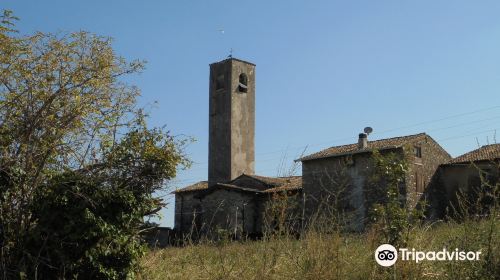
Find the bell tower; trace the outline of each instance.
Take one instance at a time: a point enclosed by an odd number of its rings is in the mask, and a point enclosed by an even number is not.
[[[229,58],[210,65],[209,97],[209,152],[208,177],[209,185],[228,182],[242,174],[254,174],[254,141],[255,119],[255,64],[233,58]]]

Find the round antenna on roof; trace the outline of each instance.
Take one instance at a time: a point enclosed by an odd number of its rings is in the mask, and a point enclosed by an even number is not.
[[[370,127],[365,127],[364,129],[364,133],[366,133],[368,135],[373,132],[373,129]]]

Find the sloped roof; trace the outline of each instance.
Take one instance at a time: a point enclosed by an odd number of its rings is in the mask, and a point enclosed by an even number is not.
[[[288,185],[295,186],[299,185],[300,187],[302,183],[302,177],[300,176],[275,177],[269,177],[256,175],[252,175],[244,174],[245,175],[260,181],[271,187],[278,187]]]
[[[450,161],[449,163],[465,163],[477,161],[492,160],[500,159],[500,144],[492,144],[490,145],[485,145],[477,149],[470,152],[466,153],[451,160]]]
[[[263,193],[274,193],[286,191],[301,190],[302,188],[302,186],[281,186],[283,187],[279,187],[268,189],[269,190],[260,191]]]
[[[178,189],[170,193],[179,193],[193,191],[203,190],[208,188],[208,181],[201,181],[196,183],[180,189]]]
[[[237,178],[227,184],[223,183],[218,183],[212,187],[219,187],[235,189],[245,191],[259,192],[263,192],[267,193],[288,190],[297,190],[302,188],[302,176],[275,177],[270,177],[254,175],[242,174]],[[268,185],[269,188],[264,190],[258,190],[246,185],[237,185],[233,183],[242,176],[247,176]],[[207,181],[202,181],[192,185],[182,188],[172,192],[173,193],[181,193],[193,191],[200,191],[209,189]]]
[[[368,148],[364,149],[359,149],[357,143],[345,145],[331,147],[301,158],[298,160],[305,161],[315,159],[331,157],[339,156],[349,154],[367,152],[371,151],[375,149],[385,149],[396,148],[404,146],[405,144],[414,143],[424,139],[427,137],[431,138],[425,133],[421,133],[417,134],[377,140],[373,141],[368,141]]]
[[[260,192],[260,191],[255,189],[243,187],[244,186],[239,186],[231,184],[218,183],[213,186],[213,187],[217,187],[221,188],[232,189],[243,191],[256,192]]]
[[[264,193],[269,193],[276,192],[302,189],[302,176],[298,176],[276,177],[268,177],[258,176],[254,175],[254,177],[258,177],[260,179],[258,180],[267,181],[269,185],[274,187],[261,191]]]

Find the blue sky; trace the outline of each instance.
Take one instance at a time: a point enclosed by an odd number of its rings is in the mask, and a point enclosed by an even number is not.
[[[198,140],[186,150],[195,163],[190,170],[182,171],[169,187],[181,187],[207,178],[208,130],[208,64],[224,59],[232,47],[234,56],[256,63],[256,172],[262,175],[276,176],[282,160],[288,167],[307,145],[307,154],[331,146],[356,142],[358,133],[366,126],[374,127],[373,139],[426,132],[441,144],[453,157],[485,144],[494,142],[495,132],[500,132],[500,1],[238,1],[234,0],[136,1],[36,1],[2,0],[0,9],[11,9],[22,20],[17,24],[22,34],[35,31],[58,32],[85,30],[101,35],[113,37],[117,53],[128,59],[144,59],[148,61],[146,72],[128,79],[142,89],[141,104],[146,106],[158,100],[158,105],[151,112],[151,126],[167,126],[175,135],[190,135]],[[163,211],[162,225],[173,226],[173,202],[170,198],[170,206]]]

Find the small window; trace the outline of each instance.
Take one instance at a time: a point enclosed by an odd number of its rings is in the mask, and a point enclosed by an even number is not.
[[[215,89],[217,90],[224,89],[225,87],[225,79],[224,74],[220,74],[222,75],[217,76],[215,83]]]
[[[414,147],[414,153],[415,157],[420,158],[422,157],[422,154],[421,147]]]
[[[425,188],[425,183],[423,179],[423,177],[418,171],[415,175],[416,192],[419,193],[423,193]]]
[[[247,78],[246,74],[243,73],[239,75],[239,79],[238,90],[239,92],[246,93],[248,89],[248,78]]]

